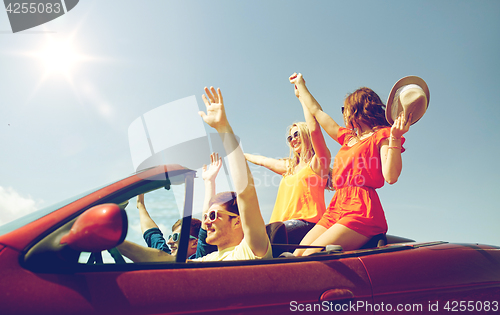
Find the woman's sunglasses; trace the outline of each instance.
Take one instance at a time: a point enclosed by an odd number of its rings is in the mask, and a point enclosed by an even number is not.
[[[209,222],[212,222],[216,220],[218,216],[218,214],[226,214],[232,217],[237,217],[238,215],[234,213],[221,209],[214,209],[216,210],[211,210],[207,213],[203,215],[203,221],[207,220],[207,218]]]
[[[178,241],[180,237],[180,233],[176,232],[178,233],[174,233],[167,238],[170,239],[170,238],[174,241],[172,242],[176,242]],[[190,239],[194,239],[196,240],[197,238],[191,235],[190,234]]]
[[[342,106],[341,109],[341,113],[344,114],[344,106]]]
[[[287,138],[287,142],[289,143],[294,139],[298,138],[300,135],[299,131],[298,130],[294,132],[292,137],[292,135],[289,135]]]

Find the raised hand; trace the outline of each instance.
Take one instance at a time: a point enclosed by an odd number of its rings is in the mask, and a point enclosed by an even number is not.
[[[397,139],[401,138],[409,129],[411,124],[412,118],[412,114],[410,114],[408,120],[406,120],[406,119],[403,112],[402,111],[396,120],[395,120],[393,125],[391,128],[391,136]]]
[[[222,165],[222,160],[219,156],[218,153],[212,153],[210,157],[211,159],[211,163],[209,167],[206,166],[208,165],[204,165],[202,171],[202,176],[203,180],[210,180],[214,181]]]
[[[159,228],[156,224],[152,219],[149,214],[145,206],[144,199],[144,194],[139,194],[137,197],[137,208],[139,213],[140,223],[142,233],[144,233],[148,230],[152,228]]]
[[[202,94],[202,98],[205,104],[207,111],[206,115],[202,110],[198,113],[208,125],[214,128],[219,131],[222,131],[222,129],[229,126],[226,115],[224,107],[223,100],[220,89],[219,87],[216,92],[215,87],[211,86],[209,90],[206,86],[204,89],[207,96],[203,95]]]
[[[303,85],[305,85],[305,81],[301,73],[297,74],[298,73],[293,73],[289,78],[290,83],[295,85],[295,93],[296,97],[300,98],[298,86]]]
[[[137,197],[137,208],[140,209],[141,209],[141,207],[145,208],[144,198],[144,194],[139,194]]]

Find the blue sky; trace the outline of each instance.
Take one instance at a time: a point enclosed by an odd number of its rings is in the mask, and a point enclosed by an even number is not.
[[[285,140],[286,126],[303,119],[302,109],[287,78],[294,72],[302,72],[310,90],[328,114],[341,123],[340,107],[346,94],[362,86],[370,87],[386,100],[392,86],[402,76],[417,75],[426,80],[431,92],[429,109],[423,118],[409,129],[403,157],[403,172],[397,184],[384,186],[379,193],[389,224],[389,233],[424,241],[440,240],[500,245],[498,194],[500,169],[498,159],[500,104],[496,92],[500,83],[500,1],[170,1],[113,1],[81,0],[74,9],[58,19],[23,32],[12,34],[6,12],[0,12],[0,142],[3,149],[0,158],[0,223],[134,172],[128,138],[128,127],[140,116],[162,105],[194,95],[201,109],[203,87],[213,85],[222,89],[228,116],[246,151],[277,158],[288,156]],[[46,67],[40,55],[49,44],[70,41],[75,61],[65,74]],[[263,168],[251,167],[258,182],[258,192],[264,219],[268,222],[279,182]],[[328,138],[327,143],[333,154],[340,146]],[[333,194],[326,193],[327,203]]]

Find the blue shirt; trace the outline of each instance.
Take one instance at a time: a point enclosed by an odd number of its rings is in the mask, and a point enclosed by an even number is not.
[[[171,254],[171,251],[160,229],[155,227],[148,230],[144,232],[143,236],[149,248],[154,248],[159,249]],[[200,228],[196,253],[190,256],[189,259],[192,259],[202,257],[217,250],[217,246],[213,245],[206,244],[207,231],[201,228]]]

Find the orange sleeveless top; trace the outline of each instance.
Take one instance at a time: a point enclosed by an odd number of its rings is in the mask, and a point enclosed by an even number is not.
[[[327,179],[323,179],[313,171],[309,165],[308,165],[295,174],[286,176],[282,178],[280,184],[274,208],[271,216],[270,223],[278,221],[285,221],[293,219],[300,219],[314,223],[318,222],[326,210],[324,198],[324,190],[327,183]]]

